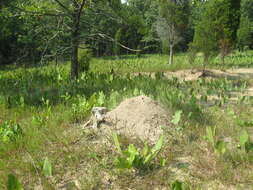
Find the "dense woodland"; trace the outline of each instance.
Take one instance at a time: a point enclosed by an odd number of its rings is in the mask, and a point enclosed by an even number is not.
[[[78,53],[87,48],[91,51],[93,56],[102,56],[127,54],[168,53],[172,55],[176,52],[189,51],[193,54],[196,52],[205,52],[205,60],[207,63],[210,56],[219,53],[223,57],[233,50],[238,48],[241,52],[246,49],[253,48],[253,0],[224,0],[220,1],[214,0],[207,1],[203,0],[159,0],[155,1],[151,0],[129,0],[123,3],[119,0],[96,0],[92,1],[84,0],[47,0],[43,1],[25,0],[6,0],[0,2],[0,45],[0,64],[42,64],[49,61],[62,61],[71,60],[72,64],[72,75],[75,76],[78,72]]]

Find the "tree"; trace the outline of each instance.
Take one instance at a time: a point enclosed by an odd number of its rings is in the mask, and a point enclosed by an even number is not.
[[[240,51],[244,50],[245,47],[249,47],[253,42],[252,43],[252,39],[253,23],[251,22],[250,21],[248,17],[241,17],[240,22],[240,26],[237,32],[237,45]]]
[[[44,9],[37,9],[35,6],[36,4],[29,0],[25,1],[21,0],[13,0],[8,2],[6,1],[1,5],[2,9],[0,12],[0,47],[0,57],[4,57],[0,62],[8,64],[14,63],[18,64],[21,63],[25,63],[26,66],[31,63],[36,64],[39,62],[42,62],[52,58],[48,55],[53,51],[58,52],[60,49],[59,45],[63,43],[65,38],[62,37],[66,35],[61,29],[63,28],[61,20],[63,19],[63,14],[62,16],[54,14],[46,10],[45,5],[49,3],[49,1],[45,1]],[[49,18],[49,16],[54,18],[56,19]]]
[[[46,0],[41,1],[33,0],[6,0],[0,2],[0,28],[0,52],[1,64],[18,63],[27,65],[30,64],[43,64],[48,62],[54,60],[58,63],[58,57],[60,61],[72,60],[71,75],[74,79],[79,75],[75,66],[80,67],[76,62],[75,54],[77,45],[72,45],[77,43],[79,49],[87,47],[91,48],[94,56],[112,55],[117,49],[121,50],[117,53],[122,54],[132,52],[141,52],[133,49],[142,49],[142,52],[151,53],[160,52],[160,44],[157,39],[155,28],[151,25],[157,20],[158,14],[158,3],[151,0],[128,0],[128,2],[122,4],[120,0],[87,0],[82,10],[77,10],[77,6],[73,3],[74,0]],[[187,42],[181,39],[180,49],[187,46]],[[77,12],[81,13],[79,24],[75,21]],[[82,0],[75,0],[81,6]],[[118,35],[116,31],[121,31],[122,35]],[[181,32],[182,39],[186,38]],[[75,28],[79,28],[79,32],[76,32]],[[78,5],[78,9],[83,7]],[[78,37],[74,38],[76,33]]]
[[[230,29],[231,35],[231,42],[233,46],[235,46],[237,37],[237,31],[239,27],[240,22],[240,18],[241,12],[240,13],[241,5],[241,0],[227,0],[229,5],[228,20],[228,24]]]
[[[239,12],[240,6],[236,8],[235,4],[239,4],[233,0],[213,0],[205,2],[205,11],[203,12],[200,20],[196,26],[195,30],[194,39],[192,46],[195,51],[200,51],[204,53],[204,64],[208,63],[210,58],[220,52],[221,57],[223,64],[225,56],[230,52],[230,50],[234,47],[236,40],[234,35],[238,28],[238,23],[237,21],[239,16]]]
[[[237,43],[239,50],[243,50],[244,46],[245,47],[253,48],[253,8],[252,10],[253,5],[253,1],[251,0],[242,0],[241,3],[241,13],[240,24],[239,28],[237,32]]]
[[[182,36],[182,32],[187,28],[188,24],[189,2],[190,1],[184,0],[179,1],[169,0],[160,0],[159,3],[159,15],[157,20],[155,24],[155,27],[158,35],[161,41],[168,44],[170,53],[169,60],[169,64],[173,64],[173,57],[174,53],[173,50],[174,46],[180,42],[183,38],[180,36]]]
[[[179,34],[174,25],[167,22],[165,18],[159,18],[156,23],[156,30],[158,35],[162,42],[166,45],[168,44],[169,45],[170,53],[169,60],[169,64],[172,64],[173,62],[173,47],[182,39]]]
[[[11,4],[15,4],[17,2],[13,1],[14,2],[8,1],[1,1],[0,6],[0,58],[0,64],[8,64],[15,61],[20,54],[20,50],[24,48],[24,44],[18,41],[18,37],[17,34],[24,33],[25,31],[23,30],[22,23],[23,20],[18,18],[15,14],[9,7]]]
[[[79,67],[78,60],[78,50],[80,42],[80,29],[81,15],[82,17],[84,7],[86,7],[90,5],[90,1],[86,0],[78,0],[80,1],[72,0],[68,0],[66,4],[64,4],[64,2],[60,0],[53,0],[61,9],[61,13],[65,14],[70,17],[71,23],[70,21],[71,33],[71,78],[74,79],[78,78]]]
[[[106,6],[114,5],[121,1],[115,0],[92,0],[94,1],[86,0],[53,0],[51,1],[47,0],[43,1],[27,0],[29,1],[20,0],[19,6],[15,7],[27,16],[33,15],[46,16],[51,18],[51,20],[57,20],[58,18],[62,18],[65,20],[61,23],[64,27],[62,29],[65,34],[68,34],[67,38],[69,39],[69,46],[71,58],[71,70],[70,75],[72,79],[78,78],[79,67],[78,60],[78,49],[81,48],[80,45],[82,40],[88,37],[80,34],[83,32],[80,29],[81,25],[89,27],[86,21],[83,19],[88,11],[91,12],[97,8],[98,6],[102,4]],[[55,31],[56,33],[59,31]]]

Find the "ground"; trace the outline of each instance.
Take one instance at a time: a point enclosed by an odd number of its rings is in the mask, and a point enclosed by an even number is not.
[[[0,146],[0,189],[7,189],[8,174],[14,174],[25,189],[147,189],[171,189],[177,182],[189,189],[252,189],[253,179],[252,171],[253,167],[253,152],[252,148],[253,134],[252,105],[252,82],[253,68],[248,68],[252,63],[252,52],[233,54],[226,58],[226,65],[220,65],[217,58],[204,72],[199,60],[193,65],[187,64],[187,56],[183,54],[178,55],[173,66],[166,65],[167,57],[159,55],[146,55],[139,58],[132,56],[115,59],[111,57],[95,59],[91,66],[91,73],[82,75],[79,80],[75,82],[68,80],[68,65],[57,66],[53,65],[36,68],[13,68],[7,67],[0,70],[0,130],[0,138],[2,142]],[[147,129],[156,132],[161,130],[165,137],[162,148],[149,165],[144,168],[119,169],[114,162],[120,155],[111,134],[99,129],[94,129],[87,124],[93,106],[106,106],[109,110],[109,115],[113,113],[119,121],[119,127],[130,130],[129,136],[126,130],[121,131],[119,136],[121,147],[125,150],[131,143],[141,151],[145,143],[152,147],[158,139],[148,141],[154,136],[148,132],[145,139],[141,137],[142,133],[137,134],[141,126],[148,126]],[[46,177],[43,167],[46,157],[52,165],[52,175]],[[245,132],[250,138],[245,138]],[[16,130],[19,125],[21,130]]]

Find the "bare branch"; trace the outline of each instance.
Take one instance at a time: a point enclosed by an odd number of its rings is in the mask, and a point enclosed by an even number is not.
[[[105,34],[99,33],[97,34],[103,38],[106,38],[114,42],[118,45],[125,49],[129,50],[130,51],[139,52],[143,50],[140,50],[132,49],[120,43],[113,38]]]
[[[41,59],[40,62],[42,65],[43,59],[44,57],[47,49],[48,49],[50,41],[51,41],[55,38],[57,37],[60,32],[59,30],[58,32],[53,35],[55,36],[53,36],[49,39],[48,39],[43,52],[42,53]]]
[[[141,50],[132,49],[122,44],[117,41],[112,37],[108,35],[103,33],[97,29],[96,30],[97,33],[90,35],[90,37],[93,36],[99,36],[105,39],[109,39],[110,41],[114,42],[118,45],[127,50],[135,52],[139,52],[143,51]],[[83,20],[81,20],[81,22],[87,25],[91,25],[92,24]],[[81,35],[80,37],[82,37]]]

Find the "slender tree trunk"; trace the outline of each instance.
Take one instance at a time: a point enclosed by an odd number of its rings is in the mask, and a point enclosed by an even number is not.
[[[74,79],[78,78],[78,43],[77,39],[76,39],[78,35],[74,34],[72,34],[72,43],[71,58],[71,78]]]
[[[79,68],[78,57],[79,38],[80,36],[80,21],[83,8],[86,2],[86,0],[82,0],[81,4],[77,3],[75,0],[73,1],[74,11],[72,15],[72,21],[73,25],[72,27],[71,46],[72,49],[71,54],[71,79],[77,79],[78,77]]]
[[[71,44],[71,79],[77,79],[78,77],[78,52],[79,40],[78,42],[79,34],[79,24],[77,20],[77,13],[73,14],[73,22],[74,24],[72,29]]]
[[[170,44],[170,52],[169,61],[169,65],[173,64],[173,46],[174,45]]]

